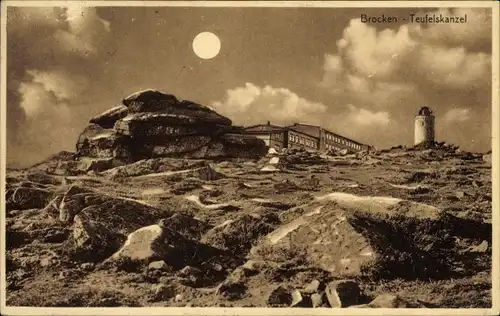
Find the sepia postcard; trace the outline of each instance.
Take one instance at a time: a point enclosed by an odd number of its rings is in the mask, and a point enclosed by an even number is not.
[[[0,116],[1,246],[1,315],[498,315],[500,311],[499,248],[499,2],[493,1],[6,1],[1,2],[1,106]]]

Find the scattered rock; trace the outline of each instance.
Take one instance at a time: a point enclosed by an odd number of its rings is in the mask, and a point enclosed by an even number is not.
[[[157,284],[153,286],[154,295],[154,299],[157,301],[162,300],[167,300],[171,298],[176,298],[177,294],[177,290],[175,286],[171,284]]]
[[[45,172],[37,171],[36,170],[30,172],[26,175],[26,179],[31,182],[36,183],[48,185],[60,185],[61,181],[60,177],[56,177],[51,175],[46,174]]]
[[[325,297],[323,293],[315,293],[311,295],[311,304],[313,308],[316,308],[321,307],[325,305],[325,301],[324,297]]]
[[[463,199],[465,197],[465,193],[461,191],[458,191],[455,193],[457,198],[459,199]]]
[[[269,296],[267,302],[268,305],[272,307],[278,307],[289,306],[293,303],[293,298],[290,290],[282,286],[279,286],[273,290]]]
[[[91,259],[96,260],[103,259],[110,255],[120,247],[121,243],[125,240],[124,236],[114,231],[108,225],[92,219],[91,215],[82,212],[74,217],[73,240],[76,253],[83,258],[81,260]]]
[[[183,277],[188,277],[188,278],[192,276],[196,277],[202,274],[202,271],[199,269],[191,266],[187,266],[185,267],[179,271],[179,275]]]
[[[154,261],[149,264],[148,269],[151,270],[169,270],[169,266],[162,260],[158,261]]]
[[[325,286],[323,283],[317,280],[313,280],[304,288],[303,292],[309,294],[317,293],[320,291],[324,290]]]
[[[369,303],[360,305],[350,306],[352,308],[403,308],[422,307],[420,306],[416,306],[408,302],[397,295],[385,293],[379,295],[373,300]]]
[[[53,198],[53,193],[47,190],[38,188],[22,187],[18,187],[16,188],[8,189],[5,194],[6,202],[6,210],[16,210],[39,209],[44,208],[49,201]]]
[[[312,302],[310,297],[308,296],[303,296],[300,291],[296,290],[292,292],[292,301],[290,305],[292,307],[312,307]]]
[[[155,224],[141,228],[128,235],[126,242],[111,258],[115,260],[122,258],[126,258],[135,261],[144,261],[142,260],[152,261],[166,256],[168,252],[168,245],[164,245],[162,242],[164,235],[164,229],[160,226]]]
[[[256,240],[272,231],[278,225],[279,221],[276,215],[271,213],[262,215],[253,213],[251,214],[245,214],[241,215],[235,219],[222,224],[213,228],[206,233],[201,240],[202,242],[224,250],[229,250],[236,253],[246,254]]]
[[[484,240],[479,245],[471,247],[469,251],[472,252],[484,253],[488,251],[489,246],[488,241]]]
[[[247,287],[245,284],[241,283],[237,283],[228,281],[225,281],[219,285],[216,290],[216,295],[220,296],[230,301],[242,299],[246,294]]]
[[[91,271],[93,270],[95,266],[94,264],[90,262],[85,262],[87,263],[82,263],[80,266],[80,268],[84,271]]]
[[[175,297],[175,302],[179,302],[183,301],[184,297],[182,294],[177,294]]]
[[[329,283],[326,287],[325,291],[327,299],[329,303],[332,308],[342,308],[350,306],[359,304],[361,300],[362,296],[361,290],[356,282],[348,280],[343,280],[339,281],[334,281]]]

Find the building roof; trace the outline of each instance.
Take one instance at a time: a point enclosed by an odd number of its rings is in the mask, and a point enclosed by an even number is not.
[[[318,138],[320,138],[320,133],[321,127],[313,125],[298,123],[294,124],[286,127],[288,128],[295,131],[299,132]]]
[[[262,124],[245,127],[244,130],[246,132],[275,132],[284,130],[284,128],[280,126],[276,125],[273,125],[269,123],[267,124]]]
[[[269,122],[266,124],[262,124],[250,126],[244,128],[245,133],[265,133],[280,132],[288,129],[314,138],[320,139],[321,130],[333,135],[343,138],[359,145],[370,146],[365,144],[355,141],[347,137],[334,133],[319,126],[315,125],[308,124],[302,123],[296,123],[284,127],[276,125],[271,124]]]

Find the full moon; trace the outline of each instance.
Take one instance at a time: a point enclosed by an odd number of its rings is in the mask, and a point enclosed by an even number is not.
[[[221,43],[218,37],[214,34],[210,32],[202,32],[197,35],[194,39],[192,45],[194,53],[199,57],[203,59],[211,59],[218,55],[221,47]]]

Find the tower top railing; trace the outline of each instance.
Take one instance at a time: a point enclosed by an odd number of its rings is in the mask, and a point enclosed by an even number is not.
[[[425,106],[421,108],[418,113],[419,116],[429,116],[433,115],[433,112],[429,107]]]

